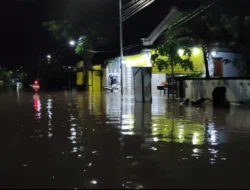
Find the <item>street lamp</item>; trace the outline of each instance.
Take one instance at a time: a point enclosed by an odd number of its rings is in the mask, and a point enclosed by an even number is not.
[[[73,40],[69,41],[69,43],[70,46],[75,46],[76,44],[77,43]]]
[[[51,55],[47,55],[47,59],[51,59]]]

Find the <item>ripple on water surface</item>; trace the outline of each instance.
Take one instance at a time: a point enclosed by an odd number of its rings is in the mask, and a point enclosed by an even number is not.
[[[250,127],[249,111],[232,106],[231,110],[215,110],[209,105],[201,108],[185,107],[170,103],[163,97],[154,97],[152,104],[146,104],[134,103],[134,99],[129,96],[121,99],[119,95],[114,93],[98,93],[92,92],[88,94],[80,92],[66,93],[40,93],[34,94],[21,92],[17,95],[11,92],[0,94],[0,121],[2,128],[1,144],[3,148],[0,166],[1,166],[1,188],[69,188],[73,189],[86,188],[135,188],[139,189],[146,188],[208,188],[212,187],[219,188],[250,187],[249,177],[250,173]]]

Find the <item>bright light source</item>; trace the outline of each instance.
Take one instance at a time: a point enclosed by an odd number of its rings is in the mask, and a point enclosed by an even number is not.
[[[154,142],[158,142],[160,140],[156,137],[154,137],[153,140]]]
[[[92,180],[90,183],[94,185],[98,184],[99,183],[95,180]]]
[[[183,49],[179,49],[178,52],[179,55],[182,56],[184,55],[184,50]]]
[[[70,46],[75,46],[76,44],[77,43],[73,40],[72,40],[69,42]]]
[[[51,59],[51,55],[47,55],[47,58],[50,59]]]
[[[216,56],[216,52],[212,51],[214,52],[211,52],[212,57],[213,56]]]
[[[38,84],[38,83],[37,79],[35,82],[34,80],[34,84]]]
[[[200,52],[199,48],[193,48],[193,55],[198,55]]]

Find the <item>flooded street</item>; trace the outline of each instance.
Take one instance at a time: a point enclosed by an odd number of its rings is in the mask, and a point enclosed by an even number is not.
[[[135,104],[133,98],[125,95],[122,100],[119,94],[111,93],[98,93],[66,92],[34,93],[23,92],[18,94],[14,92],[0,93],[0,123],[1,129],[0,188],[69,188],[73,189],[88,188],[120,188],[124,189],[131,188],[250,188],[250,120],[249,116],[250,110],[233,106],[230,111],[214,109],[209,104],[201,108],[179,106],[178,102],[172,104],[163,96],[153,97],[153,104]]]

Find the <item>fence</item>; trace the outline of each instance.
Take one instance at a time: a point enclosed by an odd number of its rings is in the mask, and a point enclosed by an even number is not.
[[[215,88],[221,86],[226,87],[226,91],[227,99],[231,102],[250,102],[250,78],[221,78],[215,79],[217,78],[207,79],[196,78],[190,79],[192,78],[188,79],[183,79],[184,92],[184,96],[187,98],[191,99],[208,98],[212,98],[212,93]]]

